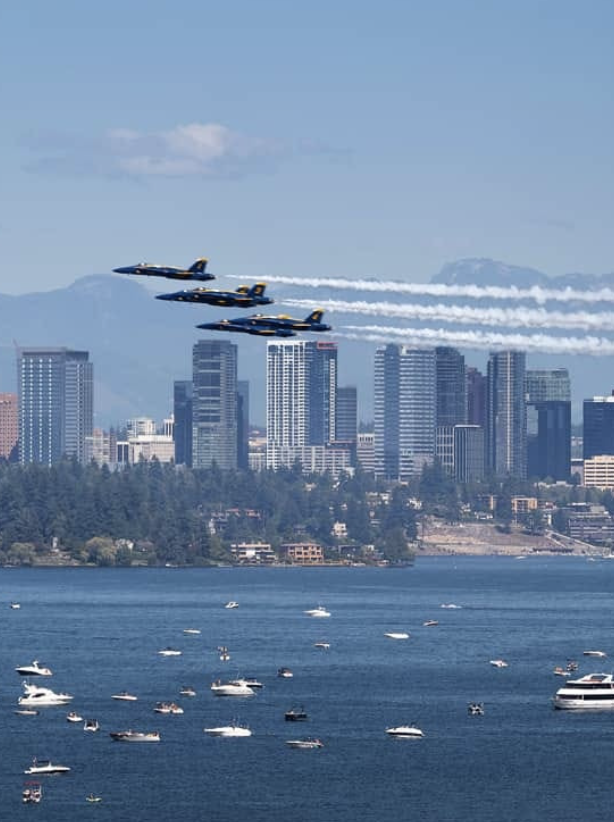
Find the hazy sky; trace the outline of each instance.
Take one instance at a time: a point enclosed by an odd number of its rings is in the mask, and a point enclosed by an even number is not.
[[[2,5],[1,108],[0,292],[17,293],[66,285],[78,277],[143,260],[181,264],[206,254],[215,273],[263,277],[267,274],[365,276],[426,280],[448,260],[481,255],[539,268],[551,274],[580,270],[598,273],[612,269],[614,3],[609,0],[377,0],[234,0],[104,0],[32,0]]]

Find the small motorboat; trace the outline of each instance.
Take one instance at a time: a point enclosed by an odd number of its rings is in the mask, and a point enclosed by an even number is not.
[[[38,715],[40,711],[33,709],[23,709],[21,710],[15,710],[13,713],[17,715],[26,716],[31,716]]]
[[[386,729],[386,733],[391,736],[405,738],[422,738],[424,735],[423,731],[415,725],[410,725],[406,726],[397,726]]]
[[[11,602],[9,607],[14,610],[17,610],[21,608],[21,607],[20,603],[16,602]]]
[[[102,797],[92,794],[90,794],[85,798],[87,802],[92,803],[98,803],[102,801]]]
[[[37,782],[25,782],[22,794],[22,802],[26,804],[38,804],[42,800],[43,792],[41,783]]]
[[[558,676],[562,676],[566,677],[571,675],[571,671],[567,669],[560,666],[556,666],[553,670],[553,674]]]
[[[158,650],[158,655],[167,657],[176,656],[182,655],[182,651],[168,647],[159,651]]]
[[[213,736],[230,738],[249,737],[253,734],[249,728],[242,726],[230,725],[232,726],[224,726],[213,728],[205,728],[204,733]]]
[[[235,601],[230,601],[225,604],[224,608],[227,609],[235,609],[239,607],[239,603]]]
[[[460,609],[463,607],[454,603],[443,603],[439,606],[443,609],[448,609],[453,610]]]
[[[313,647],[316,648],[320,649],[324,649],[326,650],[330,648],[330,643],[326,642],[316,642]]]
[[[180,690],[180,695],[190,697],[195,697],[196,693],[195,689],[191,686],[183,686]]]
[[[323,744],[321,740],[317,738],[307,738],[303,739],[289,740],[285,743],[292,748],[299,749],[319,749],[323,747]]]
[[[469,715],[478,716],[484,715],[484,711],[485,712],[483,703],[472,702],[468,704],[468,711]]]
[[[385,632],[384,635],[388,638],[395,640],[406,640],[409,638],[410,634],[406,632]]]
[[[498,668],[507,668],[508,664],[505,660],[501,659],[494,659],[489,661],[492,666]]]
[[[587,651],[583,651],[583,655],[586,656],[591,657],[604,658],[607,656],[606,652],[605,652],[601,650],[585,650]]]
[[[82,716],[74,711],[70,711],[66,716],[66,720],[71,723],[80,723],[84,721]]]
[[[160,732],[140,732],[132,730],[125,730],[127,731],[110,732],[111,738],[115,741],[135,743],[160,742]]]
[[[83,730],[87,732],[96,732],[100,729],[100,725],[96,719],[86,719],[84,722]]]
[[[218,646],[217,650],[219,654],[219,657],[220,661],[228,661],[230,658],[230,654],[227,647],[225,646]]]
[[[277,672],[277,676],[283,678],[291,678],[293,677],[293,673],[289,668],[285,667],[280,667]]]
[[[251,687],[243,684],[234,684],[230,682],[223,683],[219,680],[212,683],[211,688],[212,692],[217,696],[230,696],[245,697],[252,696],[256,693]]]
[[[433,627],[438,625],[440,623],[436,620],[430,619],[423,622],[423,627]]]
[[[566,668],[570,673],[573,672],[577,671],[579,666],[578,662],[574,660],[569,660],[567,665]]]
[[[161,714],[171,714],[176,715],[183,714],[184,710],[177,703],[173,702],[158,702],[154,708],[154,712]]]
[[[42,676],[47,677],[52,676],[52,672],[49,668],[39,665],[39,661],[35,660],[30,665],[20,666],[14,669],[17,673],[23,676]]]
[[[49,760],[38,760],[34,758],[31,766],[23,772],[27,775],[49,775],[62,774],[70,772],[71,768],[67,766],[59,764],[54,764]]]
[[[138,697],[126,691],[123,691],[112,695],[112,699],[119,701],[133,702],[137,701]]]
[[[302,706],[299,708],[293,708],[285,712],[284,717],[285,721],[290,721],[294,722],[301,721],[307,721],[308,715]]]
[[[199,635],[201,634],[201,630],[197,629],[192,629],[188,628],[183,630],[183,633],[189,635]]]
[[[323,606],[319,606],[316,608],[303,611],[307,615],[314,618],[321,618],[330,617],[331,613],[326,610]]]

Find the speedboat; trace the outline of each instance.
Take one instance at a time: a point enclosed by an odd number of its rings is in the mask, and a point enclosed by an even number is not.
[[[409,633],[405,632],[385,632],[385,636],[391,639],[398,640],[405,640],[409,638]]]
[[[248,737],[252,735],[252,731],[247,727],[234,722],[230,724],[231,725],[212,728],[205,728],[203,732],[211,736],[226,737]]]
[[[92,803],[98,803],[102,801],[102,797],[92,794],[88,794],[90,795],[86,796],[86,801]]]
[[[138,700],[137,696],[133,695],[126,691],[122,691],[117,694],[112,695],[112,699],[119,701],[124,701],[133,702]]]
[[[323,747],[323,743],[319,739],[315,738],[308,738],[304,739],[290,740],[286,741],[286,743],[290,747],[298,749],[319,749]]]
[[[311,617],[318,618],[330,617],[331,613],[326,610],[323,606],[319,606],[316,608],[304,611],[305,614]]]
[[[559,666],[557,666],[553,669],[553,673],[558,676],[562,676],[566,677],[571,675],[571,671],[570,671]]]
[[[32,709],[24,709],[22,710],[15,710],[13,713],[17,715],[28,716],[38,715],[39,714],[38,710]]]
[[[501,659],[494,659],[489,661],[491,665],[497,668],[504,668],[508,667],[508,663],[505,660]]]
[[[439,606],[444,609],[452,609],[450,610],[456,609],[460,609],[463,607],[454,603],[443,603]]]
[[[139,732],[132,730],[128,730],[126,731],[111,732],[109,734],[114,741],[138,743],[153,742],[160,742],[160,736],[159,732]]]
[[[83,730],[87,732],[96,732],[99,730],[100,726],[96,719],[90,720],[89,719],[84,722]]]
[[[32,764],[28,769],[23,772],[27,775],[49,775],[66,773],[70,772],[71,768],[67,766],[58,764],[54,764],[49,760],[38,760],[34,757]]]
[[[309,717],[302,706],[299,708],[293,708],[285,712],[284,717],[285,721],[306,721]]]
[[[194,688],[190,686],[183,686],[180,690],[180,695],[185,696],[192,697],[196,696],[196,692]]]
[[[61,693],[56,693],[51,689],[41,687],[24,682],[23,685],[25,693],[18,701],[19,705],[32,707],[61,705],[69,702],[73,699],[72,695]]]
[[[77,713],[73,711],[72,711],[67,714],[66,719],[68,722],[73,723],[79,723],[84,721],[82,716],[81,716]]]
[[[391,736],[407,738],[422,738],[424,735],[423,731],[419,728],[415,726],[398,726],[386,729],[386,733]]]
[[[468,704],[468,711],[469,715],[484,715],[484,707],[483,703],[472,702]]]
[[[183,708],[182,708],[174,702],[158,702],[154,708],[154,712],[162,714],[171,714],[176,715],[183,714],[184,712]]]
[[[280,667],[277,672],[277,676],[283,678],[291,678],[293,677],[293,673],[289,668],[285,667]]]
[[[230,654],[227,647],[225,646],[218,646],[217,651],[218,649],[219,657],[220,661],[228,661],[230,658]]]
[[[235,609],[239,607],[239,606],[238,602],[234,601],[230,601],[225,604],[225,609]]]
[[[324,649],[329,649],[330,647],[330,643],[326,642],[317,642],[313,644],[315,648]]]
[[[232,696],[245,697],[254,695],[255,693],[252,687],[244,684],[234,684],[230,682],[224,683],[218,680],[212,683],[211,688],[212,692],[217,696]]]
[[[33,803],[38,804],[42,800],[43,792],[42,785],[37,782],[26,782],[22,794],[22,802],[28,804]]]
[[[605,652],[601,650],[586,650],[588,651],[583,651],[583,655],[586,656],[591,657],[604,658],[607,656],[606,652]]]
[[[168,647],[162,650],[158,651],[158,655],[166,656],[166,657],[182,655],[182,651]]]
[[[10,608],[14,610],[20,609],[21,607],[20,603],[15,602],[11,602],[10,604]]]
[[[436,620],[431,619],[424,622],[423,621],[423,626],[426,627],[431,627],[436,626],[440,623]]]
[[[40,666],[37,660],[34,660],[30,665],[20,666],[14,669],[17,673],[23,676],[43,676],[47,677],[52,676],[52,671],[46,667]]]
[[[183,630],[183,633],[189,635],[198,635],[202,633],[199,629],[192,629],[188,628]]]
[[[553,698],[554,707],[558,709],[606,709],[610,710],[614,709],[614,678],[613,674],[597,673],[592,673],[575,680],[569,680],[558,690]]]

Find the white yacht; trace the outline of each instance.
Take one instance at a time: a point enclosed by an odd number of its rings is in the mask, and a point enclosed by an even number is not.
[[[34,758],[31,766],[23,772],[27,775],[45,775],[60,774],[69,772],[71,768],[67,766],[54,764],[49,760],[38,760]]]
[[[112,699],[119,701],[123,701],[132,702],[137,701],[138,697],[126,691],[123,691],[112,695]]]
[[[61,705],[69,702],[73,699],[72,695],[61,693],[56,693],[51,689],[41,687],[24,682],[24,695],[17,700],[19,705],[32,707]]]
[[[303,612],[308,616],[316,618],[321,618],[330,617],[331,613],[322,606],[318,606],[317,608],[306,610]]]
[[[409,633],[405,632],[385,632],[385,636],[391,639],[396,640],[405,640],[409,638]]]
[[[166,657],[177,656],[182,655],[182,651],[168,647],[159,651],[158,650],[158,654]]]
[[[159,732],[140,732],[132,730],[125,730],[127,731],[110,732],[109,736],[115,741],[136,743],[155,742],[160,742],[160,736]]]
[[[407,725],[409,726],[398,726],[386,729],[386,733],[391,736],[409,738],[421,738],[425,735],[419,727]]]
[[[252,735],[252,731],[247,727],[234,722],[230,724],[231,725],[212,728],[205,728],[203,732],[211,736],[226,737],[248,737]]]
[[[15,671],[22,676],[43,676],[47,677],[52,676],[52,672],[49,668],[39,665],[39,661],[35,660],[29,665],[21,666],[15,668]]]
[[[569,680],[558,690],[553,698],[554,707],[558,709],[614,709],[614,678],[612,674],[598,673],[590,673],[576,680]]]
[[[219,679],[211,684],[211,691],[217,696],[230,696],[245,697],[254,695],[255,693],[252,687],[244,684],[237,684],[230,682],[222,683]]]

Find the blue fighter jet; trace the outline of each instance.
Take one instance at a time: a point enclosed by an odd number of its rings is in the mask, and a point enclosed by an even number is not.
[[[208,260],[205,258],[199,258],[187,269],[175,267],[158,265],[150,263],[139,263],[135,265],[117,268],[113,272],[124,274],[155,276],[162,276],[170,279],[187,280],[206,281],[215,279],[215,275],[205,272]]]
[[[220,330],[251,334],[261,336],[279,336],[284,337],[295,336],[297,331],[306,331],[325,332],[331,330],[331,326],[320,321],[324,313],[322,309],[316,309],[303,320],[292,318],[285,315],[269,316],[257,314],[246,317],[241,317],[230,320],[199,324],[197,328],[209,330]]]
[[[264,296],[266,283],[257,283],[251,287],[241,286],[235,291],[220,291],[201,287],[191,290],[183,290],[173,293],[157,295],[156,299],[173,301],[201,303],[225,307],[242,307],[247,308],[259,305],[267,305],[275,302],[271,298]]]

